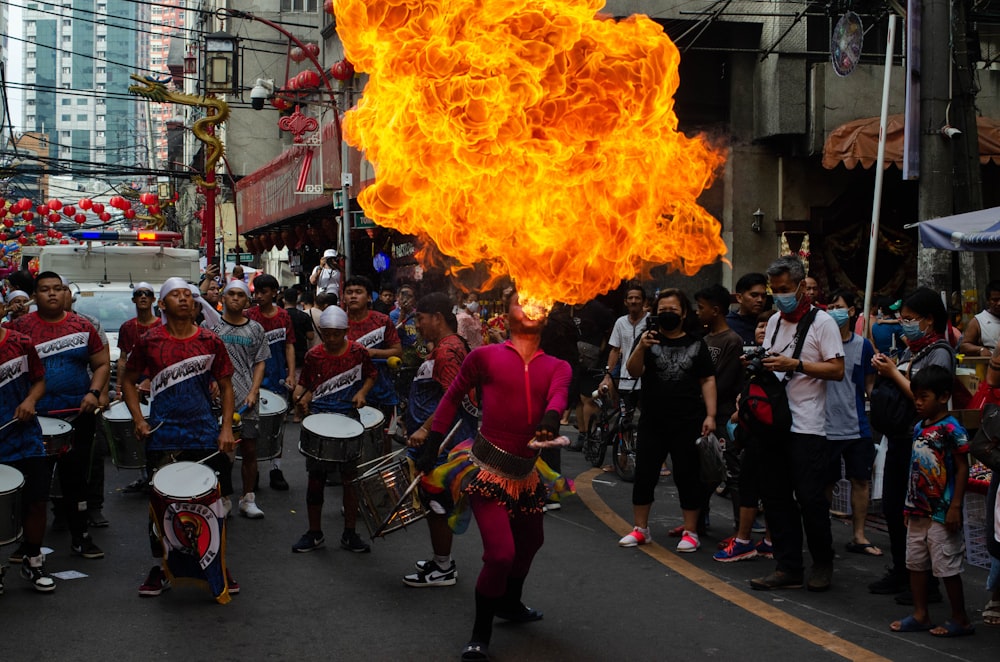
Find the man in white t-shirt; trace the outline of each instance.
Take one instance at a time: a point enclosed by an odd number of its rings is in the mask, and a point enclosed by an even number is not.
[[[319,265],[313,269],[310,279],[310,283],[316,287],[316,295],[327,293],[335,294],[340,299],[341,272],[338,267],[338,254],[336,250],[331,248],[324,251],[324,253]]]
[[[792,418],[791,432],[784,436],[767,440],[756,448],[760,463],[760,489],[771,534],[777,568],[771,575],[751,580],[751,588],[761,590],[802,587],[804,571],[802,549],[803,529],[813,564],[807,586],[810,591],[826,591],[831,585],[834,555],[828,501],[825,492],[830,449],[825,434],[825,417],[827,380],[840,381],[844,375],[844,350],[838,326],[826,312],[816,309],[813,321],[808,325],[800,357],[794,358],[799,322],[815,308],[804,289],[805,270],[796,257],[786,256],[774,261],[766,272],[778,313],[768,320],[764,341],[767,356],[763,362],[765,368],[788,380],[785,386]]]
[[[626,357],[631,353],[636,341],[644,332],[648,314],[645,310],[646,292],[639,282],[632,282],[627,287],[625,302],[627,313],[616,320],[608,344],[610,348],[606,373],[601,383],[602,390],[612,388],[614,375],[622,355]],[[633,397],[637,394],[641,386],[641,380],[631,377],[622,360],[618,388]]]

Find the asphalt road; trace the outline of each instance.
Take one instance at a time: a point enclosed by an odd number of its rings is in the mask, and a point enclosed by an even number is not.
[[[287,425],[284,468],[292,490],[277,493],[262,485],[257,500],[267,516],[262,520],[230,519],[227,561],[242,590],[228,606],[217,605],[204,590],[179,586],[157,598],[140,598],[136,591],[152,563],[146,540],[147,498],[121,491],[138,473],[108,468],[106,514],[112,526],[92,531],[107,557],[99,561],[70,556],[68,533],[48,533],[48,571],[78,570],[87,577],[60,581],[54,594],[36,594],[11,568],[0,604],[0,660],[146,660],[150,659],[237,660],[343,659],[362,660],[454,660],[471,632],[474,581],[479,569],[480,541],[474,527],[454,542],[460,577],[455,587],[416,589],[405,586],[400,577],[431,552],[424,522],[374,541],[372,554],[355,554],[339,549],[341,488],[328,487],[324,523],[327,547],[309,554],[291,554],[291,546],[306,529],[304,459],[295,451],[299,426]],[[676,554],[666,532],[681,520],[671,479],[661,481],[652,518],[654,544],[638,549],[619,549],[616,540],[629,529],[631,486],[588,466],[579,453],[563,453],[564,474],[577,477],[579,497],[567,501],[561,511],[546,514],[546,540],[526,585],[524,602],[545,612],[544,621],[526,625],[496,624],[491,650],[495,660],[562,660],[771,659],[778,655],[790,659],[982,660],[997,653],[1000,631],[983,626],[979,612],[986,601],[985,570],[969,566],[964,576],[967,601],[978,634],[961,639],[941,640],[926,634],[894,634],[887,624],[909,612],[888,597],[870,595],[864,586],[882,574],[886,560],[843,552],[850,533],[846,522],[833,521],[838,556],[832,591],[820,595],[796,590],[762,594],[749,590],[747,579],[769,573],[773,563],[763,559],[723,565],[710,559],[717,541],[731,532],[730,502],[714,500],[711,530],[697,554]],[[941,623],[949,612],[944,605],[932,605],[932,617]],[[885,549],[886,534],[873,530],[869,537]],[[4,562],[12,546],[0,550]]]

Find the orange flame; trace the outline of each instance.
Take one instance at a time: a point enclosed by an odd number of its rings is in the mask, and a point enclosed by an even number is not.
[[[337,25],[348,59],[370,76],[361,101],[344,118],[347,140],[365,151],[376,169],[376,182],[359,196],[367,215],[380,225],[431,238],[440,251],[467,266],[485,262],[493,275],[509,275],[516,281],[523,302],[545,305],[555,300],[579,304],[613,288],[651,262],[690,275],[726,253],[718,222],[695,202],[725,158],[700,137],[690,138],[679,132],[672,97],[678,86],[679,52],[658,24],[642,15],[615,22],[597,16],[603,0],[334,0]]]

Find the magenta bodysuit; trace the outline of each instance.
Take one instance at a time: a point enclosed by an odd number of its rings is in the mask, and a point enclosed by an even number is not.
[[[510,341],[502,343],[476,348],[466,356],[459,373],[443,397],[433,418],[432,430],[446,435],[463,397],[473,388],[479,385],[482,401],[479,406],[483,414],[481,435],[506,452],[529,458],[537,452],[527,447],[547,409],[562,413],[567,406],[568,390],[572,374],[569,364],[539,350],[525,363]]]

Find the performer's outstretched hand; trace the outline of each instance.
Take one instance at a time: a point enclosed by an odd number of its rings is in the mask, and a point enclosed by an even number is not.
[[[553,439],[559,435],[561,413],[554,410],[547,410],[544,415],[536,431],[536,438],[542,441],[548,441]]]

